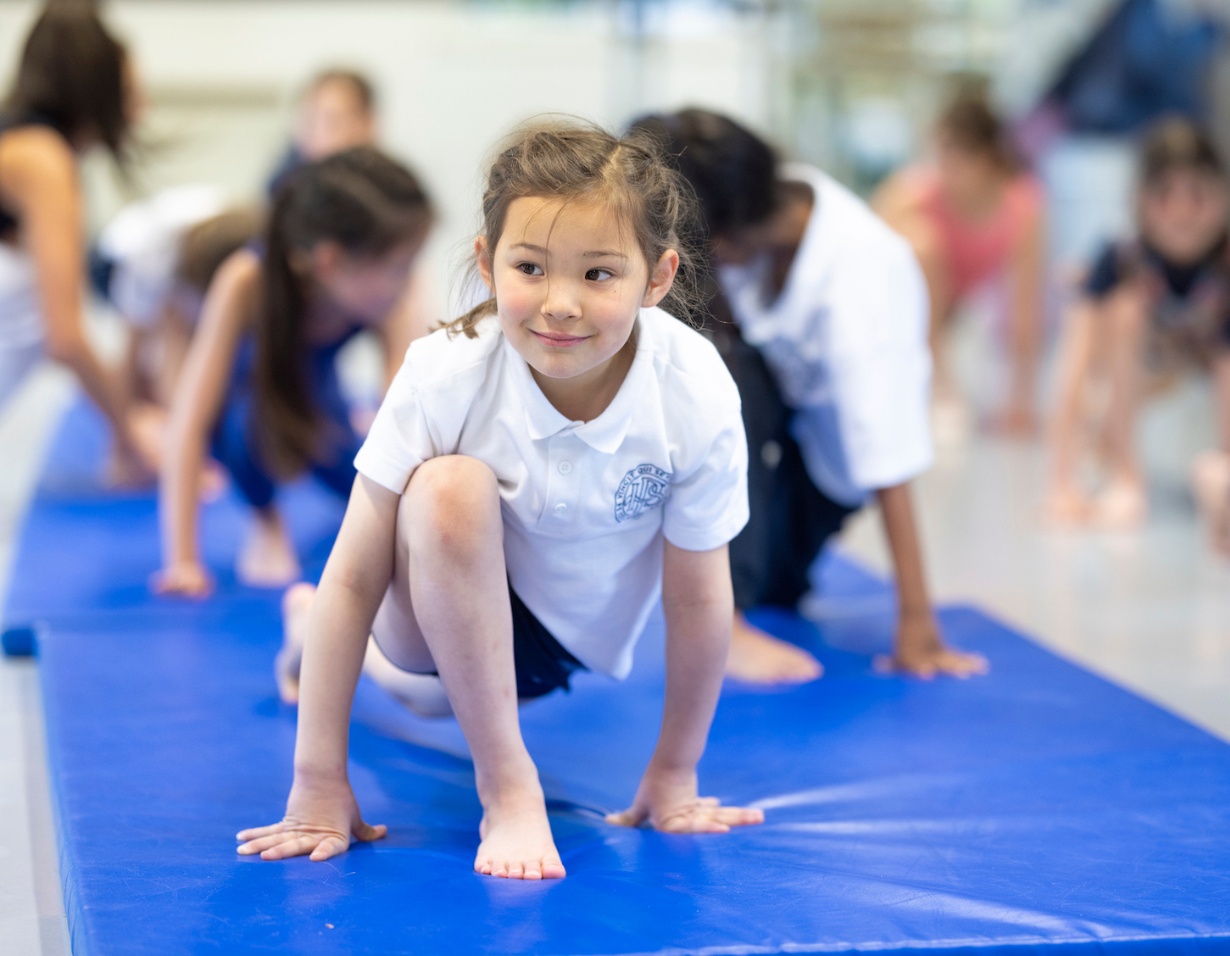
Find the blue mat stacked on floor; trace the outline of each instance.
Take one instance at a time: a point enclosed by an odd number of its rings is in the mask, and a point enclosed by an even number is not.
[[[723,697],[702,769],[704,791],[766,809],[766,825],[719,837],[682,837],[607,827],[601,815],[628,803],[652,746],[662,690],[661,621],[650,624],[631,679],[621,685],[583,674],[574,691],[524,708],[525,737],[541,769],[567,879],[526,885],[471,874],[479,814],[470,763],[455,723],[414,720],[372,685],[360,685],[352,734],[352,781],[367,820],[390,824],[390,837],[326,863],[267,863],[234,855],[234,832],[279,817],[290,780],[295,714],[276,701],[270,668],[279,633],[277,596],[238,587],[224,575],[217,599],[201,605],[155,600],[143,588],[157,551],[154,507],[148,496],[104,500],[83,478],[94,431],[88,416],[76,414],[62,433],[22,537],[6,621],[43,621],[40,653],[67,912],[77,954],[258,953],[738,954],[926,951],[930,953],[1209,953],[1230,951],[1230,746],[1053,655],[972,609],[948,608],[941,617],[951,640],[989,656],[995,672],[984,680],[920,682],[874,676],[870,656],[890,643],[892,610],[867,604],[884,586],[837,559],[824,567],[831,606],[848,596],[863,609],[817,626],[787,615],[763,615],[760,623],[816,651],[828,669],[824,680],[801,689],[766,692],[731,686]],[[323,556],[337,507],[309,489],[296,489],[296,528],[311,561]],[[211,562],[224,569],[240,523],[234,503],[212,506],[206,524]]]

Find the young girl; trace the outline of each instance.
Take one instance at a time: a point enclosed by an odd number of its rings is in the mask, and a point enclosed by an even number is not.
[[[15,81],[0,109],[0,408],[5,404],[43,354],[69,367],[111,426],[115,442],[114,475],[121,482],[149,478],[153,456],[142,453],[131,423],[131,409],[121,376],[103,362],[86,337],[82,311],[84,268],[81,197],[78,176],[78,156],[94,146],[103,146],[123,169],[130,151],[131,131],[141,101],[127,52],[99,20],[94,3],[49,3],[33,26],[23,49]]]
[[[160,491],[165,565],[153,583],[159,592],[201,596],[212,586],[199,558],[196,530],[199,474],[207,447],[231,476],[237,489],[254,510],[254,529],[238,563],[239,578],[254,585],[284,585],[299,576],[298,562],[273,501],[279,482],[309,470],[338,494],[347,494],[354,478],[353,457],[359,443],[340,389],[334,360],[344,344],[362,329],[374,332],[381,341],[391,374],[414,333],[411,310],[393,308],[406,299],[409,274],[433,218],[428,199],[415,177],[398,163],[365,146],[308,165],[291,177],[273,202],[262,248],[240,250],[222,265],[209,291],[170,413],[168,446]]]
[[[878,501],[896,571],[899,619],[892,665],[925,678],[941,672],[961,676],[985,670],[983,658],[950,650],[941,640],[927,590],[908,483],[931,463],[931,449],[926,414],[930,362],[926,346],[926,291],[917,265],[904,241],[874,216],[862,202],[818,169],[801,165],[781,167],[771,146],[731,119],[702,109],[644,118],[636,123],[661,142],[697,193],[724,301],[736,324],[717,327],[741,395],[750,451],[751,520],[731,546],[736,611],[730,674],[754,682],[797,682],[817,678],[821,666],[812,656],[749,625],[742,611],[761,604],[794,608],[809,588],[809,569],[827,539],[873,494]]]
[[[269,191],[272,195],[289,174],[306,163],[322,159],[337,152],[358,146],[376,146],[378,142],[378,112],[376,91],[371,81],[361,73],[347,69],[334,68],[322,71],[313,76],[298,100],[293,137],[269,180]]]
[[[1221,450],[1201,458],[1197,465],[1197,493],[1208,514],[1214,546],[1230,550],[1224,457],[1230,450],[1230,246],[1228,242],[1228,189],[1225,167],[1208,137],[1188,121],[1176,119],[1161,124],[1147,138],[1141,148],[1137,197],[1138,235],[1108,244],[1090,271],[1069,318],[1060,374],[1054,433],[1053,485],[1048,509],[1053,520],[1065,523],[1091,522],[1112,528],[1138,525],[1147,513],[1146,493],[1133,439],[1140,399],[1190,368],[1212,371],[1221,435]],[[1097,432],[1099,451],[1106,474],[1105,486],[1092,497],[1078,479],[1087,424],[1086,394],[1091,384],[1104,384],[1106,392]]]
[[[935,166],[913,166],[895,175],[881,187],[872,205],[911,245],[926,278],[931,314],[929,335],[935,370],[935,403],[942,422],[965,414],[945,353],[953,316],[964,300],[990,281],[1006,280],[1005,327],[1011,346],[1011,375],[1003,408],[993,417],[993,426],[1009,434],[1031,434],[1036,430],[1035,395],[1040,340],[1043,328],[1044,248],[1043,196],[1039,182],[1023,168],[996,114],[982,98],[962,96],[948,106],[935,126]]]
[[[630,668],[633,645],[661,593],[667,624],[667,690],[659,742],[631,807],[608,822],[680,832],[719,832],[762,820],[758,811],[724,807],[698,795],[696,770],[719,694],[732,612],[727,544],[746,520],[746,454],[736,390],[711,345],[657,306],[687,303],[677,279],[682,251],[676,231],[685,202],[678,182],[647,141],[570,123],[526,128],[504,146],[490,170],[483,199],[483,232],[476,244],[478,270],[493,298],[453,325],[413,344],[357,460],[359,475],[341,531],[311,607],[303,656],[294,782],[283,822],[239,833],[240,852],[275,859],[302,854],[321,861],[386,831],[363,823],[346,775],[348,713],[369,632],[393,665],[418,674],[436,674],[471,748],[483,815],[474,870],[488,875],[529,879],[563,877],[536,770],[520,735],[516,703],[568,686],[571,673],[584,668],[622,678]]]

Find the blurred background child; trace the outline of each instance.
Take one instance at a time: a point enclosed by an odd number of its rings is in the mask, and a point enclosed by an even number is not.
[[[90,270],[93,286],[129,326],[125,367],[127,386],[132,399],[168,407],[208,287],[221,262],[257,237],[262,213],[254,206],[228,208],[223,191],[210,185],[200,184],[168,188],[124,208],[103,231],[91,255]]]
[[[332,67],[315,74],[300,96],[291,141],[269,180],[268,190],[271,196],[288,174],[304,164],[356,146],[375,146],[378,141],[377,99],[374,85],[359,71]]]
[[[299,577],[298,559],[274,502],[278,485],[308,470],[341,497],[348,495],[355,475],[353,460],[361,440],[351,424],[349,408],[341,392],[336,365],[338,351],[364,329],[376,334],[386,359],[387,382],[413,338],[425,330],[413,328],[413,312],[395,308],[404,296],[412,268],[432,223],[432,207],[419,181],[404,167],[369,147],[359,147],[301,167],[285,181],[274,201],[262,242],[234,254],[221,266],[209,290],[172,406],[166,462],[162,476],[161,512],[164,530],[164,569],[154,578],[157,591],[198,597],[209,592],[212,582],[200,562],[197,540],[198,482],[205,451],[210,448],[254,513],[253,530],[237,564],[239,579],[260,586],[284,585]]]
[[[86,334],[84,315],[84,206],[78,171],[80,155],[101,146],[123,170],[131,161],[133,127],[142,106],[137,72],[125,49],[100,20],[94,4],[62,0],[45,7],[26,39],[15,79],[0,109],[0,408],[10,399],[43,354],[68,367],[111,426],[114,442],[113,477],[123,484],[152,477],[154,450],[141,448],[134,426],[132,400],[119,371],[104,361]]]
[[[1198,468],[1200,494],[1210,511],[1214,541],[1223,551],[1229,547],[1224,522],[1226,482],[1216,480],[1217,463],[1230,448],[1230,251],[1227,244],[1228,195],[1225,165],[1207,135],[1188,120],[1172,119],[1155,128],[1140,147],[1135,234],[1108,243],[1093,264],[1069,317],[1056,401],[1050,517],[1062,523],[1092,522],[1107,527],[1135,527],[1147,514],[1146,486],[1136,447],[1137,419],[1141,401],[1192,369],[1213,373],[1221,449]],[[1096,450],[1105,480],[1092,495],[1081,479],[1082,452]]]
[[[994,322],[1010,353],[1008,384],[990,421],[991,427],[1010,435],[1031,435],[1036,429],[1037,375],[1043,331],[1045,253],[1042,188],[1022,165],[998,116],[982,96],[964,95],[949,103],[934,125],[932,162],[909,166],[890,178],[873,198],[873,206],[910,244],[925,274],[930,302],[930,342],[934,366],[934,398],[938,428],[961,433],[967,413],[948,354],[953,318],[975,293],[992,283],[999,284],[996,306],[1002,313]]]
[[[750,521],[730,545],[736,616],[728,673],[755,682],[798,682],[817,678],[821,666],[810,654],[751,625],[744,612],[761,604],[795,609],[810,587],[809,570],[824,545],[871,496],[878,502],[895,564],[899,617],[892,664],[920,676],[948,673],[963,676],[985,669],[985,660],[948,649],[941,638],[928,594],[909,482],[931,465],[932,451],[926,413],[930,367],[926,338],[927,296],[920,271],[907,245],[852,194],[814,166],[780,164],[772,147],[729,117],[704,109],[645,117],[633,124],[654,134],[696,192],[721,293],[738,329],[727,329],[727,361],[740,392],[749,447]]]

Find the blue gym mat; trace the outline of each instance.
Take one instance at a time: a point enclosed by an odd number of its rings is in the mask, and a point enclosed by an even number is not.
[[[1230,745],[1056,657],[972,608],[946,608],[941,621],[953,642],[988,655],[995,671],[985,680],[924,682],[875,676],[870,656],[889,644],[893,617],[881,583],[835,557],[823,566],[831,618],[819,627],[793,616],[764,614],[761,624],[816,651],[828,670],[822,682],[770,693],[731,685],[723,697],[700,773],[704,792],[765,809],[766,824],[724,836],[684,837],[608,827],[601,816],[628,803],[654,741],[663,683],[661,621],[649,625],[631,679],[621,684],[582,674],[573,691],[524,708],[524,734],[540,767],[567,879],[528,885],[471,874],[479,814],[471,766],[455,723],[416,720],[366,681],[358,689],[352,735],[352,782],[368,822],[389,824],[390,836],[321,865],[300,859],[272,864],[234,854],[234,832],[279,818],[290,782],[295,713],[277,702],[270,665],[279,640],[278,596],[239,587],[224,573],[241,517],[233,501],[210,506],[205,523],[207,551],[222,580],[217,599],[204,604],[155,600],[144,589],[157,557],[154,507],[149,496],[102,497],[90,478],[97,429],[79,410],[61,432],[22,537],[5,621],[41,624],[40,662],[68,921],[77,954],[463,954],[1051,953],[1211,953],[1230,950]],[[339,506],[309,488],[297,488],[295,531],[310,562],[322,559]]]

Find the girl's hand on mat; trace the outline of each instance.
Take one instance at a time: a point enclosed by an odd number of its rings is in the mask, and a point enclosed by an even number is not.
[[[916,617],[903,617],[899,623],[893,655],[883,655],[875,659],[875,668],[882,673],[898,672],[924,679],[931,679],[938,675],[962,678],[988,673],[989,665],[982,655],[958,652],[945,645],[930,613]]]
[[[606,818],[608,824],[630,827],[648,826],[659,831],[673,833],[725,833],[733,827],[763,823],[763,810],[722,806],[716,798],[698,796],[697,774],[675,775],[656,772],[651,768],[642,779],[632,807],[622,812],[609,814]]]
[[[156,595],[176,595],[195,598],[207,597],[213,591],[213,580],[203,566],[195,562],[183,562],[174,564],[155,573],[151,580],[151,587]]]
[[[345,852],[354,840],[369,842],[383,838],[387,832],[385,825],[371,826],[364,822],[350,786],[345,780],[328,784],[316,782],[306,786],[297,779],[291,792],[285,817],[280,823],[241,831],[236,837],[241,843],[236,852],[243,855],[259,854],[263,860],[275,860],[308,854],[313,861],[322,861]]]

